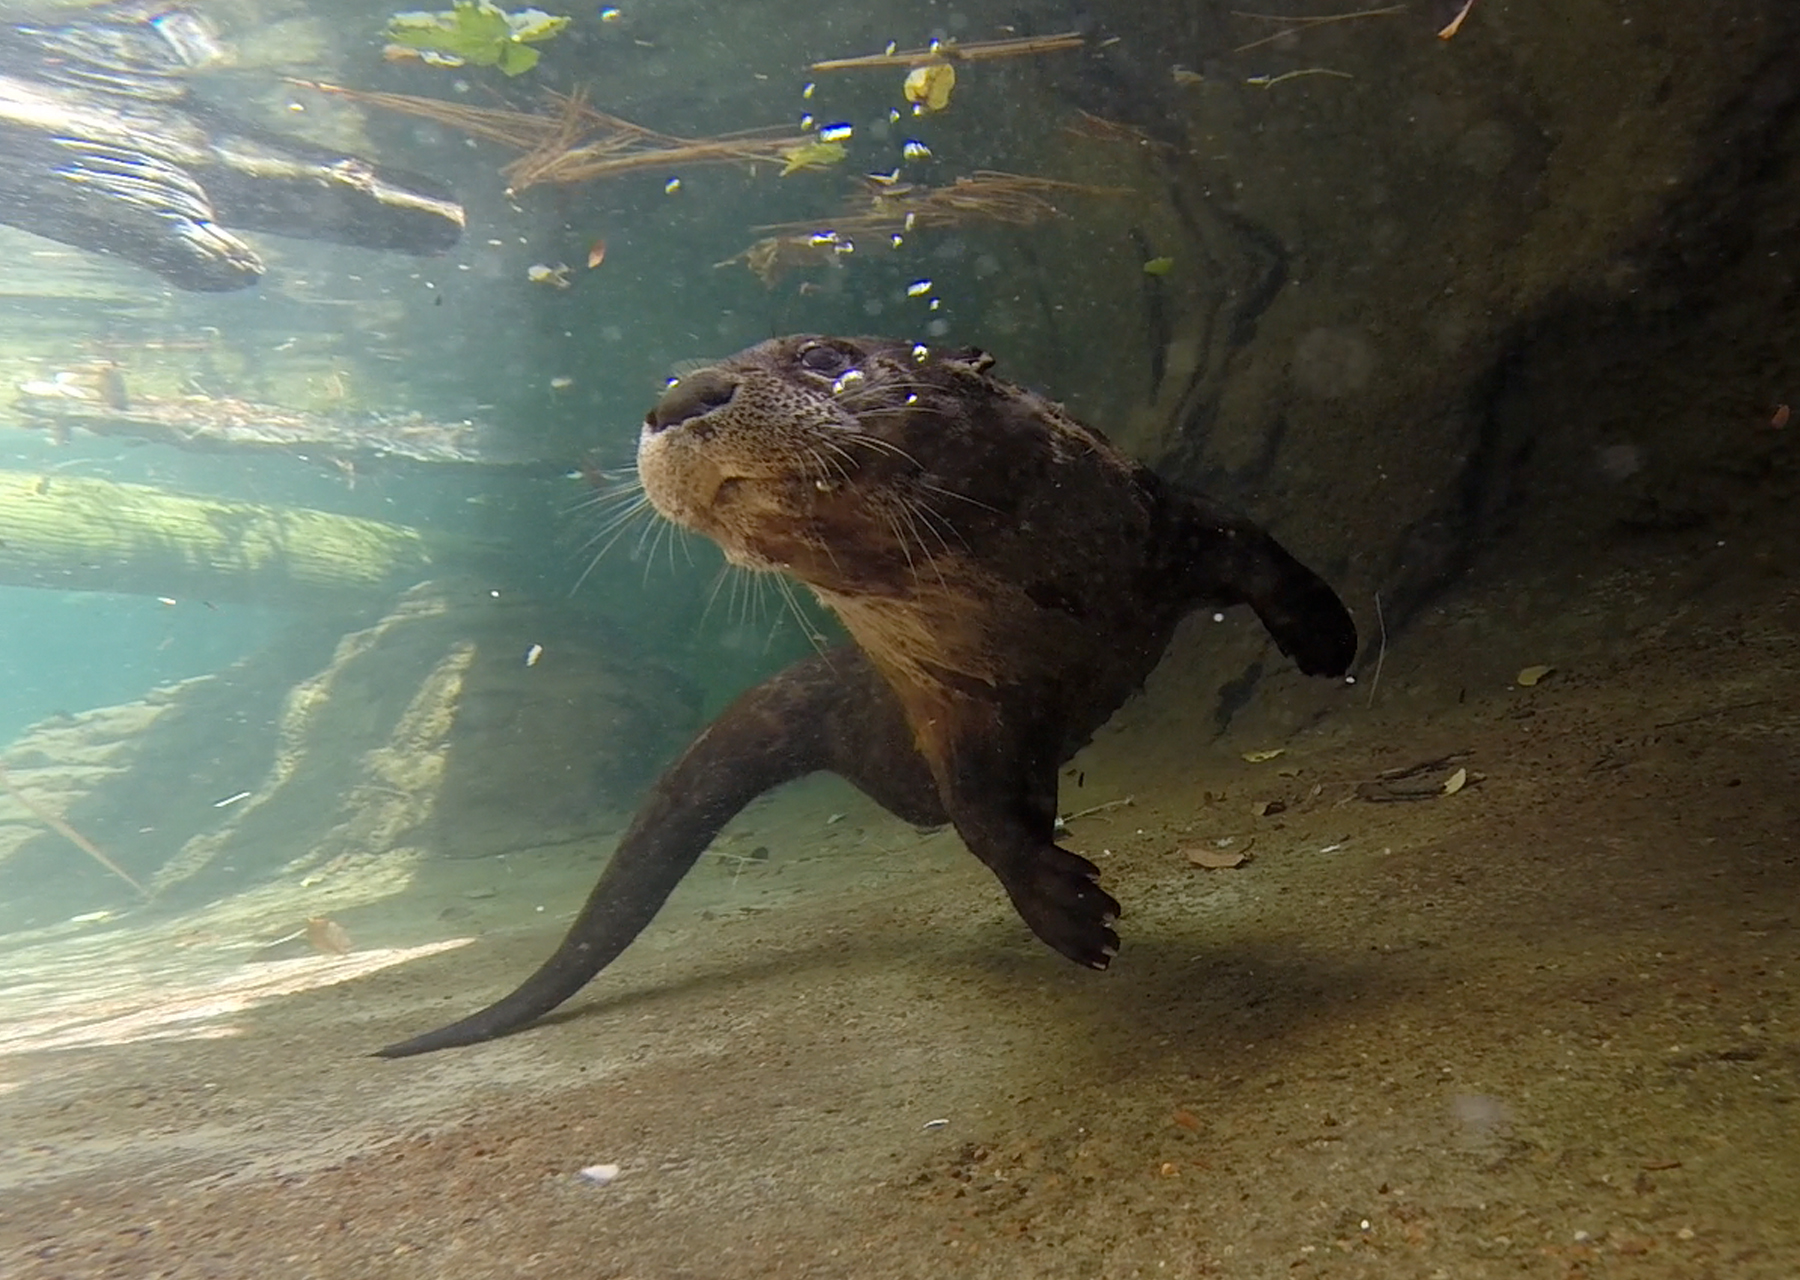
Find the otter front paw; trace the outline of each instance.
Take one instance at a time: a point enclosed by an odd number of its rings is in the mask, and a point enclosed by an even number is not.
[[[1120,903],[1098,886],[1099,870],[1091,861],[1049,844],[1032,857],[1021,862],[1004,880],[1008,894],[1022,918],[1037,936],[1061,954],[1078,963],[1097,969],[1106,969],[1119,947],[1119,937],[1111,926],[1121,913]]]

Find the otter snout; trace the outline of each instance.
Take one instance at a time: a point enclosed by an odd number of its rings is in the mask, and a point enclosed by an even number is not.
[[[739,388],[739,378],[716,368],[707,368],[679,380],[668,389],[646,417],[645,426],[647,433],[655,434],[683,424],[730,403]]]

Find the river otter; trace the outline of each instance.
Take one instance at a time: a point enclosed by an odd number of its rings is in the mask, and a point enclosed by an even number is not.
[[[1333,591],[1252,522],[1160,480],[1047,399],[992,376],[986,354],[889,341],[802,336],[772,340],[677,380],[645,419],[637,459],[645,493],[662,516],[712,537],[736,564],[797,577],[840,617],[856,643],[801,661],[739,697],[657,781],[557,952],[515,992],[460,1022],[380,1051],[391,1058],[484,1040],[521,1027],[571,996],[632,942],[725,822],[762,791],[815,770],[835,771],[911,824],[953,824],[972,852],[995,873],[1029,928],[1067,958],[1100,970],[1116,952],[1119,904],[1098,885],[1098,868],[1055,844],[1057,770],[1149,675],[1182,617],[1195,608],[1249,604],[1283,651],[1309,674],[1340,675],[1355,656],[1355,625]]]

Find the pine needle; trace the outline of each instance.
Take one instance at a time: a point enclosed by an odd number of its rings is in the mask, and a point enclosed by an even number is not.
[[[107,869],[131,885],[139,894],[147,899],[152,896],[144,886],[61,818],[30,799],[15,786],[3,765],[0,765],[0,784],[20,805],[50,828],[67,839]]]

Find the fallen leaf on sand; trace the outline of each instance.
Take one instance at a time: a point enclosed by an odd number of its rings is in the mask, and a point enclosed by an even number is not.
[[[1224,850],[1205,847],[1187,847],[1181,851],[1191,865],[1207,870],[1234,869],[1244,864],[1248,859],[1247,849]]]
[[[1273,749],[1245,752],[1242,757],[1247,763],[1261,763],[1278,757],[1284,753],[1284,749],[1277,748]]]
[[[1444,795],[1454,794],[1462,789],[1468,780],[1468,772],[1466,768],[1459,768],[1444,781],[1442,790]]]
[[[1526,667],[1519,672],[1516,678],[1517,684],[1522,687],[1533,687],[1554,672],[1555,668],[1549,665],[1534,665]]]

